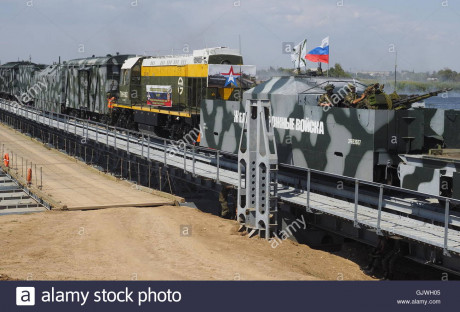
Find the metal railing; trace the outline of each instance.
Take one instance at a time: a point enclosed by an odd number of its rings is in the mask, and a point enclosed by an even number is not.
[[[378,200],[377,211],[376,230],[379,235],[382,235],[381,223],[382,219],[382,210],[384,206],[385,198],[384,194],[385,190],[410,195],[423,199],[436,199],[440,203],[445,202],[443,223],[444,227],[444,254],[448,256],[448,244],[449,226],[454,218],[460,221],[460,216],[456,216],[450,215],[450,208],[451,204],[460,205],[460,200],[437,195],[430,195],[412,190],[380,183],[372,182],[326,172],[308,168],[304,169],[299,168],[288,165],[281,165],[281,167],[295,169],[300,171],[307,172],[307,185],[306,189],[307,195],[306,205],[307,211],[311,211],[310,202],[310,193],[312,192],[311,183],[311,177],[312,173],[316,174],[323,177],[328,177],[339,180],[354,183],[353,201],[354,205],[354,226],[360,228],[358,216],[360,185],[364,185],[378,189]]]
[[[228,159],[237,159],[236,155],[205,147],[197,146],[182,140],[178,145],[178,141],[136,131],[109,125],[92,120],[79,118],[54,112],[47,112],[28,107],[13,105],[4,100],[0,100],[0,107],[4,110],[45,125],[49,127],[63,130],[76,136],[81,136],[82,140],[86,140],[91,139],[97,142],[102,142],[109,146],[112,145],[115,149],[120,147],[120,144],[125,144],[127,154],[134,153],[152,160],[152,149],[163,153],[163,162],[166,166],[171,165],[179,166],[176,162],[168,161],[168,156],[178,156],[183,158],[183,164],[180,168],[187,172],[187,164],[190,159],[193,173],[196,176],[196,164],[201,163],[215,165],[214,179],[219,183],[221,174],[221,169],[234,167],[233,162]],[[226,156],[225,162],[221,159]]]
[[[29,107],[16,107],[1,99],[0,105],[2,109],[31,120],[81,136],[85,140],[94,140],[118,149],[124,141],[127,153],[135,153],[143,157],[163,162],[165,166],[174,166],[188,172],[190,168],[193,175],[197,175],[197,163],[211,165],[212,169],[207,170],[201,167],[201,174],[205,172],[212,173],[215,181],[220,183],[223,170],[237,172],[237,155],[188,143],[184,141],[178,145],[178,141],[105,124],[90,120],[82,119],[52,112],[39,111]],[[280,168],[278,180],[282,186],[290,179],[289,174],[283,175],[282,169],[295,169],[298,175],[304,177],[306,172],[306,199],[305,206],[307,211],[311,211],[311,193],[317,193],[317,186],[312,180],[312,175],[316,175],[322,179],[331,178],[348,182],[355,187],[340,194],[344,199],[354,201],[354,215],[353,222],[356,227],[360,227],[359,211],[360,193],[362,197],[362,186],[366,186],[366,192],[369,188],[374,189],[372,195],[377,204],[366,206],[375,206],[377,210],[376,227],[377,234],[382,234],[381,226],[383,209],[394,214],[402,213],[387,207],[389,200],[385,193],[394,191],[407,197],[411,196],[417,198],[412,201],[414,208],[434,206],[425,202],[428,198],[437,200],[445,203],[443,215],[444,235],[444,253],[448,255],[449,225],[454,223],[460,225],[460,216],[452,215],[450,210],[452,204],[460,205],[460,200],[434,195],[428,195],[420,192],[384,184],[367,181],[313,169],[297,167],[285,164],[279,164]],[[174,151],[173,156],[179,156],[180,160],[173,160],[168,154],[172,147]],[[153,155],[154,150],[161,153],[161,160],[159,154]],[[435,215],[433,211],[425,210],[428,214]],[[436,222],[441,222],[437,216]],[[237,180],[233,184],[237,185]]]

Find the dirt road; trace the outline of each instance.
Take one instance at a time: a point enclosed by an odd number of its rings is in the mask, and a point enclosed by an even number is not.
[[[324,279],[365,280],[370,278],[361,272],[357,264],[337,256],[288,241],[284,242],[274,250],[266,240],[242,236],[237,231],[236,221],[227,220],[186,207],[166,206],[153,208],[117,208],[88,211],[53,211],[37,214],[4,216],[0,218],[0,273],[15,279],[56,280],[128,280],[132,279],[147,280],[268,280],[307,280]],[[187,234],[181,226],[190,226],[190,236],[181,236],[181,232]]]

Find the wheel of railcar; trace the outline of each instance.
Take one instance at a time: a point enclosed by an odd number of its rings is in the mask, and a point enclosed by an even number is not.
[[[126,116],[124,114],[120,114],[115,120],[116,120],[115,122],[115,126],[119,128],[125,128],[126,126]]]
[[[135,121],[134,120],[134,116],[135,115],[131,114],[127,116],[126,121],[126,128],[132,130],[137,131],[138,129]]]
[[[182,124],[176,123],[171,126],[170,138],[174,140],[179,140],[183,138],[184,136],[182,126]]]
[[[108,115],[104,114],[103,116],[102,114],[99,121],[101,122],[99,123],[108,124],[109,120]]]

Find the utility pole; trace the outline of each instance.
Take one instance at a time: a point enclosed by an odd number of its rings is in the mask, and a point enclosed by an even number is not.
[[[397,87],[397,51],[395,51],[395,64],[394,79],[394,90],[396,93]]]

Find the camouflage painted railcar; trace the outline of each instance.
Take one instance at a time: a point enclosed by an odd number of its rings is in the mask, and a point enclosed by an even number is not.
[[[83,115],[85,117],[104,118],[109,112],[107,105],[107,96],[119,96],[119,86],[121,69],[123,62],[134,55],[108,55],[105,57],[96,57],[72,60],[64,64],[64,70],[61,88],[65,93],[64,98],[65,102],[60,102],[63,106],[63,113],[70,113]]]
[[[444,148],[451,149],[460,148],[460,111],[452,109],[448,110],[440,109],[430,109],[424,108],[425,116],[425,120],[424,135],[427,140],[442,142],[441,147]]]
[[[331,83],[335,85],[335,94],[343,93],[349,83],[356,84],[358,93],[364,92],[366,86],[352,80],[321,77],[295,76],[297,77],[275,77],[244,93],[243,99],[270,99],[272,107],[271,123],[274,127],[279,160],[282,163],[304,168],[310,168],[371,181],[379,181],[396,184],[397,180],[396,170],[400,161],[399,154],[418,154],[443,143],[444,139],[439,126],[442,122],[442,115],[426,109],[399,110],[379,109],[361,109],[338,107],[318,107],[318,99],[324,92],[324,86]],[[238,102],[228,102],[207,100],[201,108],[202,145],[231,152],[236,153],[244,115],[244,107]],[[459,146],[459,140],[452,140],[452,145]],[[424,133],[429,133],[430,137],[426,138]]]
[[[42,110],[61,113],[61,112],[65,111],[66,87],[65,80],[66,82],[66,67],[58,64],[48,66],[44,69],[36,74],[33,80],[34,89],[33,100],[33,105]]]
[[[38,72],[44,68],[44,65],[39,65],[34,63],[22,61],[23,62],[11,62],[1,65],[0,66],[0,97],[6,98],[14,100],[18,99],[25,94],[30,93],[30,89],[33,85],[33,80],[35,76]]]
[[[63,113],[81,117],[99,119],[109,113],[107,106],[107,95],[119,96],[119,83],[121,66],[126,59],[134,55],[108,55],[104,57],[93,57],[73,60],[66,62],[46,66],[25,62],[8,63],[0,67],[0,92],[6,97],[17,100],[23,104],[31,104],[42,110]]]
[[[428,109],[423,109],[425,118],[424,133],[425,145],[433,148],[430,150],[424,150],[424,154],[410,155],[404,154],[400,155],[401,160],[398,166],[398,176],[402,187],[428,194],[445,196],[460,199],[460,111],[456,110]]]

